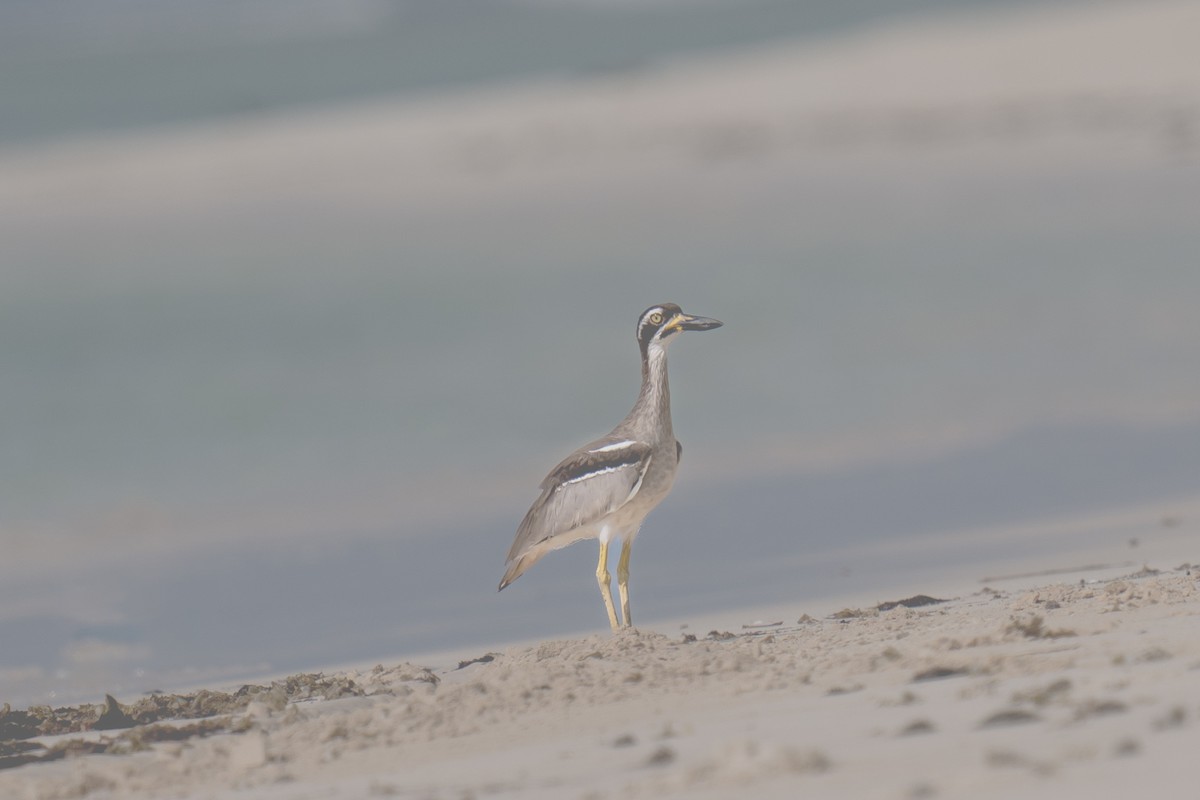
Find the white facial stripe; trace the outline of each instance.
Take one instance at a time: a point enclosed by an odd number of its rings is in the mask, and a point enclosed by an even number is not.
[[[601,453],[624,449],[631,447],[638,443],[630,439],[620,442],[612,443],[587,451],[590,453]]]
[[[652,326],[650,319],[651,316],[656,313],[661,314],[665,317],[665,313],[663,309],[658,307],[649,310],[644,314],[639,327],[639,338],[642,330],[647,326]]]

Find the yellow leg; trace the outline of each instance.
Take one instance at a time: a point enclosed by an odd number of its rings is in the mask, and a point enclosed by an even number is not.
[[[631,541],[627,538],[623,543],[618,566],[618,586],[625,628],[632,626],[630,611],[628,590],[629,568],[629,562],[631,551]]]
[[[617,631],[619,627],[610,587],[610,575],[607,569],[608,543],[602,539],[600,543],[599,558],[596,573],[597,580],[605,603],[612,631]]]

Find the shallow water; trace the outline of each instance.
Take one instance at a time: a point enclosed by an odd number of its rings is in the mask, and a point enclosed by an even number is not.
[[[426,94],[537,78],[632,71],[682,54],[742,47],[798,36],[815,38],[869,24],[946,10],[1024,5],[1030,0],[830,0],[796,3],[785,0],[709,0],[657,3],[502,0],[308,0],[191,0],[166,4],[148,0],[69,0],[52,4],[13,0],[0,4],[0,96],[0,142],[37,142],[91,132],[132,130],[306,107],[342,104],[377,96]]]

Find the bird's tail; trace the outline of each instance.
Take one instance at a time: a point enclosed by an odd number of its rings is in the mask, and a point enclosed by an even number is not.
[[[539,556],[535,556],[531,554],[527,554],[513,560],[507,565],[507,569],[498,587],[498,591],[501,591],[514,581],[538,560]]]

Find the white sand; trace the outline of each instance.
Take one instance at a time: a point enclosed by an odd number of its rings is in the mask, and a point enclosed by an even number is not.
[[[312,797],[725,797],[748,790],[756,797],[872,797],[1093,798],[1157,790],[1183,796],[1195,785],[1192,761],[1200,715],[1200,593],[1195,572],[1177,570],[1090,583],[1052,585],[1028,592],[982,591],[944,604],[800,622],[794,617],[777,629],[724,639],[636,631],[508,649],[490,662],[438,671],[438,684],[410,664],[350,676],[375,693],[368,697],[290,706],[280,712],[252,706],[249,732],[154,746],[150,753],[88,757],[0,772],[0,796],[49,800],[82,796],[291,798]],[[945,678],[921,679],[931,669],[952,673]]]

